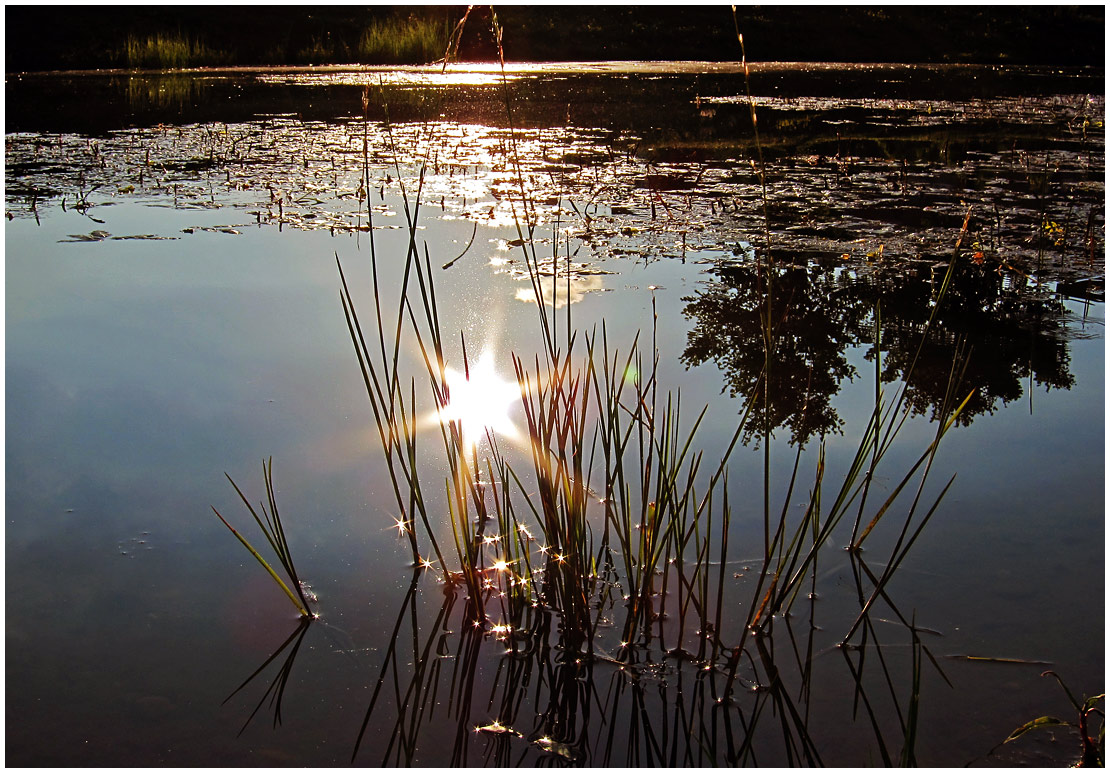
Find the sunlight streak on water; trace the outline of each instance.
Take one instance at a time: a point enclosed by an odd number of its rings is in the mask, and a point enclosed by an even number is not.
[[[574,276],[568,286],[565,275],[557,278],[545,277],[540,280],[544,297],[544,305],[558,309],[564,308],[568,303],[572,304],[580,302],[588,293],[604,291],[602,276]],[[536,294],[532,287],[520,287],[515,294],[515,299],[525,303],[537,303]]]

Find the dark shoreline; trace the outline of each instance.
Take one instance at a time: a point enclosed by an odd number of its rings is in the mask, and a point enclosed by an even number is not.
[[[743,58],[735,27],[743,33],[747,61],[938,63],[1085,66],[1105,65],[1105,10],[1103,6],[738,6],[735,18],[729,5],[657,6],[543,6],[496,7],[506,59],[524,62],[626,60],[639,61],[682,60],[735,61]],[[122,53],[129,36],[168,35],[199,42],[232,66],[350,64],[360,34],[370,24],[388,19],[435,21],[449,28],[466,13],[466,6],[226,6],[215,11],[214,6],[22,6],[6,6],[6,72],[98,69],[127,66]],[[497,59],[490,6],[475,6],[468,17],[458,51],[460,61],[491,61]]]

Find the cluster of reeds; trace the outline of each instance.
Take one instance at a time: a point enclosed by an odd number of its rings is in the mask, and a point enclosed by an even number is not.
[[[964,357],[954,354],[949,394],[932,442],[878,502],[871,488],[883,460],[911,413],[903,384],[890,395],[881,378],[880,308],[874,311],[875,405],[848,470],[829,495],[822,446],[801,517],[793,516],[802,450],[799,446],[782,508],[775,507],[767,483],[761,495],[743,491],[747,500],[763,498],[764,532],[752,580],[737,584],[727,568],[738,548],[750,555],[753,546],[729,544],[737,493],[729,484],[730,457],[743,435],[756,400],[769,400],[766,375],[747,401],[723,456],[708,461],[695,440],[707,409],[688,419],[680,395],[666,393],[659,382],[655,343],[646,353],[636,340],[623,354],[610,344],[605,326],[586,335],[575,331],[567,303],[564,320],[556,313],[559,284],[540,276],[532,230],[520,227],[539,312],[539,353],[511,357],[526,421],[525,452],[515,455],[491,430],[480,445],[466,438],[460,421],[444,421],[439,429],[443,452],[428,465],[417,427],[419,383],[441,414],[452,404],[445,342],[428,246],[416,244],[419,194],[406,204],[410,233],[402,285],[395,303],[387,302],[377,281],[377,254],[371,240],[374,309],[368,337],[341,267],[342,303],[378,429],[400,516],[394,520],[409,542],[415,567],[435,570],[450,592],[432,633],[412,646],[426,648],[405,693],[394,696],[397,706],[425,705],[441,677],[430,642],[446,632],[461,600],[463,628],[452,685],[474,685],[483,642],[499,642],[512,656],[498,672],[492,690],[505,698],[492,723],[473,725],[468,692],[452,699],[458,726],[454,762],[464,765],[473,729],[502,746],[525,736],[535,748],[572,761],[590,759],[610,765],[616,737],[598,738],[586,708],[600,700],[594,669],[611,663],[617,670],[602,709],[643,718],[620,743],[627,744],[629,764],[759,763],[761,736],[753,731],[761,716],[778,717],[784,742],[780,752],[790,764],[821,764],[821,755],[808,730],[808,711],[791,688],[775,643],[776,620],[785,627],[793,658],[786,663],[807,704],[814,643],[813,604],[802,656],[790,617],[796,601],[816,593],[819,556],[851,527],[848,553],[859,601],[858,617],[846,623],[840,646],[856,687],[854,711],[868,717],[885,763],[913,764],[922,667],[927,660],[940,670],[912,618],[901,613],[885,589],[952,482],[928,497],[926,483],[940,443],[968,400],[957,389]],[[888,748],[889,719],[863,686],[865,665],[874,663],[893,694],[899,680],[882,653],[871,614],[879,603],[909,631],[913,657],[910,695],[894,704],[901,749]],[[658,657],[675,660],[679,674],[710,674],[678,716],[694,737],[656,738],[640,680],[659,667]],[[533,719],[520,714],[520,680],[533,670],[543,672],[550,704]],[[414,764],[420,720],[402,710],[396,721],[416,723],[391,741],[384,761]],[[888,559],[873,571],[860,552],[882,523],[894,520],[893,538]],[[750,711],[711,713],[709,707],[755,689],[758,697]],[[399,360],[410,336],[424,361],[423,371],[406,378]],[[365,732],[390,669],[396,686],[400,667],[391,649],[363,723]],[[772,367],[777,313],[769,286],[766,304],[767,371]],[[947,274],[936,292],[940,304],[961,248],[958,242]],[[448,521],[453,549],[444,550],[442,521]],[[463,370],[469,371],[465,339],[459,338]],[[437,476],[434,465],[444,457],[448,468]],[[394,332],[382,332],[387,316]]]
[[[406,16],[398,15],[372,21],[361,30],[356,39],[329,32],[312,36],[308,43],[297,49],[293,58],[298,62],[317,63],[357,62],[363,64],[419,65],[442,61],[450,45],[450,20],[448,14],[413,14]],[[271,58],[283,58],[284,52],[275,52]]]
[[[852,521],[849,553],[860,609],[840,643],[857,688],[855,710],[870,717],[886,763],[896,758],[883,742],[885,720],[863,688],[864,659],[878,636],[870,615],[878,603],[893,611],[911,635],[913,657],[910,699],[897,705],[902,764],[912,764],[923,657],[937,664],[885,589],[952,482],[933,495],[926,484],[940,442],[968,401],[958,391],[962,358],[955,355],[948,394],[934,439],[879,503],[871,489],[880,465],[910,415],[903,386],[892,395],[881,380],[880,308],[875,309],[875,403],[850,467],[829,496],[822,445],[800,518],[794,505],[803,451],[799,446],[781,508],[772,499],[769,425],[757,428],[765,444],[763,492],[738,492],[730,484],[731,457],[745,435],[755,403],[771,404],[777,327],[783,313],[768,280],[764,289],[765,367],[720,457],[707,459],[696,438],[708,408],[691,417],[680,396],[660,383],[654,328],[650,348],[635,340],[623,351],[610,343],[606,326],[581,333],[557,295],[571,292],[540,271],[534,210],[515,160],[510,126],[510,163],[518,170],[517,231],[538,311],[537,352],[511,356],[526,423],[523,450],[507,446],[490,428],[478,443],[452,413],[452,365],[472,377],[465,336],[444,335],[429,246],[417,238],[425,170],[421,167],[412,192],[397,168],[408,232],[401,284],[391,300],[380,283],[371,209],[368,201],[372,309],[361,314],[337,254],[342,307],[379,438],[396,508],[393,525],[407,541],[416,570],[355,748],[356,755],[391,669],[399,714],[384,759],[413,765],[420,722],[439,682],[432,642],[444,644],[452,616],[462,615],[451,702],[459,722],[454,762],[465,764],[471,730],[506,741],[526,735],[516,725],[531,722],[527,740],[544,751],[575,763],[604,748],[603,765],[618,742],[614,722],[600,745],[589,712],[599,704],[594,670],[602,665],[617,669],[602,709],[644,718],[619,732],[635,764],[759,763],[758,719],[773,716],[781,727],[785,762],[820,765],[821,755],[808,730],[808,693],[816,627],[812,614],[802,656],[789,616],[798,598],[814,597],[819,558]],[[710,674],[680,706],[669,741],[652,722],[641,682],[670,659],[679,664],[677,674]],[[492,723],[473,727],[469,710],[483,642],[503,643],[511,656],[493,682],[503,701]],[[429,571],[445,585],[447,599],[428,638],[419,638],[411,596]],[[736,502],[761,502],[764,534],[755,546],[730,543]],[[871,570],[859,552],[878,527],[893,520],[895,539],[881,571]],[[256,518],[299,589],[277,514],[268,467],[266,480],[273,520]],[[402,692],[396,634],[412,610],[412,679]],[[789,687],[775,640],[776,620],[786,631],[801,692]],[[535,670],[543,683],[533,720],[520,715],[521,689]],[[738,549],[757,556],[750,578],[738,584],[726,568]],[[439,414],[438,442],[429,453],[419,419]],[[966,221],[935,303],[942,304],[967,226]],[[265,561],[236,533],[302,611],[308,612]],[[408,374],[401,353],[417,351],[423,366]],[[549,266],[565,260],[556,230]],[[746,714],[736,697],[751,690],[758,695]],[[874,648],[888,685],[895,681],[880,649]]]
[[[229,57],[225,53],[212,49],[200,41],[177,35],[159,33],[145,36],[129,35],[125,43],[122,57],[130,68],[175,69],[223,64]]]
[[[912,762],[922,652],[936,663],[886,593],[886,586],[948,489],[926,500],[926,483],[939,444],[968,400],[957,395],[962,357],[954,357],[949,394],[934,440],[880,503],[871,502],[871,485],[880,463],[909,416],[903,388],[891,396],[881,381],[880,309],[875,309],[876,402],[850,468],[829,501],[822,447],[802,517],[791,516],[802,451],[798,449],[791,480],[777,518],[772,515],[769,456],[765,456],[763,500],[764,530],[757,575],[741,599],[733,599],[727,569],[734,496],[729,485],[729,462],[757,401],[773,401],[768,375],[774,363],[778,308],[770,281],[765,288],[766,369],[720,458],[707,462],[694,437],[707,411],[685,418],[681,395],[666,392],[658,381],[656,343],[646,352],[636,339],[624,353],[611,346],[605,326],[585,334],[574,328],[568,303],[563,320],[557,314],[559,282],[542,276],[535,238],[536,219],[521,177],[516,226],[538,311],[538,354],[511,357],[526,420],[526,453],[512,458],[491,430],[481,445],[466,440],[460,421],[442,421],[440,433],[447,470],[440,484],[424,466],[416,424],[419,380],[442,416],[452,404],[445,345],[428,246],[417,244],[422,170],[414,200],[403,192],[410,236],[390,335],[382,327],[387,315],[371,239],[374,333],[367,337],[349,286],[343,277],[342,304],[380,436],[399,514],[395,521],[409,541],[415,567],[435,568],[454,600],[463,591],[470,665],[477,664],[477,641],[483,637],[503,642],[527,663],[559,646],[563,669],[552,677],[569,691],[550,686],[559,709],[541,722],[549,728],[532,742],[574,760],[573,711],[590,704],[576,669],[607,661],[638,675],[656,650],[720,677],[713,699],[730,699],[739,682],[766,686],[773,711],[787,727],[790,761],[817,764],[820,757],[783,682],[770,644],[775,619],[784,619],[803,590],[816,588],[818,558],[849,515],[853,520],[850,549],[861,610],[841,640],[845,653],[860,652],[852,673],[862,672],[867,643],[876,637],[869,613],[880,600],[893,609],[913,636],[914,674],[908,713],[898,712],[904,737],[901,761]],[[890,558],[876,574],[861,560],[860,549],[877,527],[901,512]],[[410,336],[422,357],[425,369],[417,378],[401,374],[399,355]],[[479,732],[520,736],[500,718]],[[455,550],[443,551],[438,525],[446,517]],[[961,247],[959,241],[935,302],[941,303]],[[751,750],[731,748],[727,759],[754,761]],[[559,266],[559,237],[554,233],[551,266]],[[383,683],[380,679],[363,726],[364,733]],[[465,339],[460,336],[462,370],[469,371]],[[425,690],[421,672],[410,689]],[[412,760],[413,746],[396,761]],[[769,448],[770,427],[762,432]]]
[[[592,628],[588,602],[590,583],[606,569],[619,573],[629,608],[625,636],[649,635],[646,607],[658,588],[655,576],[673,563],[690,568],[698,582],[707,562],[714,501],[723,523],[728,522],[727,461],[744,428],[748,413],[741,417],[726,454],[707,471],[693,441],[705,409],[685,428],[681,397],[662,393],[656,375],[657,351],[652,350],[648,364],[636,341],[624,356],[610,346],[605,330],[579,336],[568,322],[566,340],[559,342],[553,302],[549,310],[538,272],[532,275],[540,310],[543,350],[530,361],[512,357],[525,415],[529,456],[525,464],[507,461],[496,437],[489,436],[481,454],[464,438],[461,422],[448,421],[440,429],[450,469],[445,481],[458,569],[446,568],[418,456],[416,380],[400,374],[398,360],[406,330],[415,338],[436,409],[443,412],[451,403],[445,348],[427,245],[417,250],[415,221],[410,214],[411,234],[392,338],[385,337],[383,293],[377,282],[377,256],[371,244],[376,339],[369,343],[344,276],[342,302],[385,454],[402,523],[412,547],[414,562],[426,565],[414,523],[421,524],[446,581],[463,579],[479,612],[491,585],[481,577],[488,558],[483,543],[526,559],[526,573],[517,578],[531,588],[542,573],[543,600],[565,615],[564,625],[581,632],[585,643]],[[902,402],[904,391],[889,400],[879,379],[882,342],[876,341],[876,403],[849,471],[830,505],[822,503],[824,464],[819,460],[804,521],[791,525],[786,513],[797,477],[797,462],[781,516],[775,521],[765,500],[765,533],[759,604],[752,607],[748,623],[755,625],[782,610],[797,593],[801,580],[846,514],[855,513],[850,547],[857,552],[920,471],[917,493],[907,513],[891,572],[936,507],[919,503],[937,448],[967,399],[956,397],[960,360],[954,363],[951,392],[934,440],[867,521],[868,493],[877,468],[909,414]],[[542,569],[531,566],[537,550],[525,536],[534,529],[543,537]],[[774,339],[774,321],[768,297],[768,342]],[[535,266],[534,248],[525,243],[525,261]],[[464,339],[461,346],[464,371],[469,369]],[[684,578],[679,587],[694,589],[694,579]],[[496,524],[502,531],[495,536],[485,530]]]
[[[406,17],[397,17],[374,21],[364,28],[358,41],[356,54],[358,61],[363,63],[404,64],[425,64],[441,59],[447,47],[450,30],[446,16],[431,16],[411,15]]]

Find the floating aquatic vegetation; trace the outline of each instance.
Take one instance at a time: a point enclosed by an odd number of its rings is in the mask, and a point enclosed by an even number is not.
[[[141,200],[169,194],[178,208],[232,207],[253,213],[258,224],[345,234],[365,230],[365,204],[407,179],[411,189],[424,160],[423,200],[440,203],[443,218],[465,218],[480,227],[512,227],[514,205],[527,214],[529,229],[558,222],[563,235],[580,241],[580,261],[594,264],[627,254],[653,260],[746,243],[765,226],[744,97],[709,94],[697,97],[698,110],[717,111],[686,137],[644,126],[624,130],[569,123],[505,129],[487,123],[463,125],[430,117],[386,125],[353,117],[311,122],[290,114],[260,115],[252,122],[129,129],[98,138],[20,133],[7,135],[8,213],[22,217],[60,200],[92,211],[123,195]],[[1103,132],[1104,101],[1101,95],[981,98],[958,101],[767,96],[751,97],[759,116],[769,221],[778,258],[793,261],[839,256],[855,265],[897,265],[946,253],[948,235],[971,206],[969,232],[986,266],[1032,274],[1099,273],[1102,264]],[[340,77],[381,88],[388,99],[423,92],[413,84],[378,82],[375,75],[345,73]],[[435,86],[438,103],[470,85]],[[306,84],[331,77],[298,75]]]
[[[71,234],[69,239],[65,240],[58,240],[61,242],[89,242],[102,241],[110,237],[110,232],[99,230],[95,230],[87,234]]]

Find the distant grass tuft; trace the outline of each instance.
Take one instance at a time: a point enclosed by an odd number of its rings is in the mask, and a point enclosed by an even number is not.
[[[126,42],[123,57],[130,68],[157,68],[162,69],[191,67],[220,64],[225,62],[228,58],[227,54],[210,48],[199,41],[175,35],[156,34],[143,37],[129,35]]]
[[[408,17],[374,22],[364,29],[358,44],[358,57],[360,62],[372,64],[426,64],[442,59],[448,43],[449,31],[445,17],[438,19],[430,18]]]

